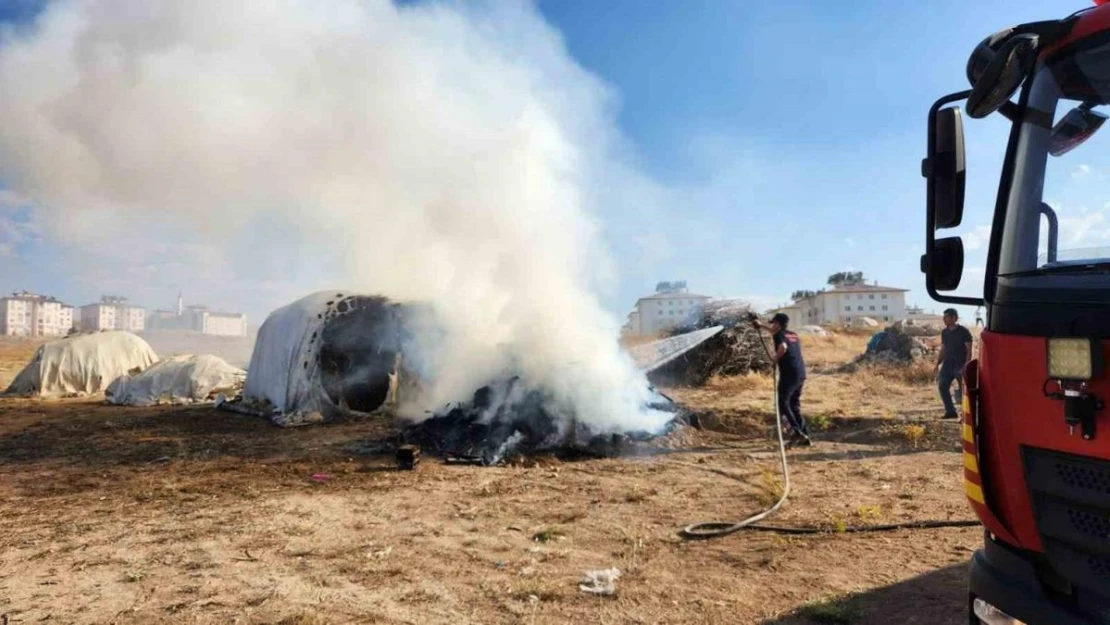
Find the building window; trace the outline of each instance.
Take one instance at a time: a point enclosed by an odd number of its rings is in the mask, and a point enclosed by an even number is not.
[[[883,317],[884,321],[889,321],[889,317],[885,316]]]
[[[868,298],[874,300],[872,299],[876,299],[875,298],[874,294],[869,294]]]
[[[887,309],[888,311],[888,305],[882,305],[882,310],[886,311]]]
[[[848,316],[845,318],[847,322],[851,322],[852,319],[851,316]]]
[[[850,306],[845,306],[845,311],[851,312],[851,306],[849,305]]]
[[[884,300],[888,298],[888,295],[886,294],[884,294],[880,297]]]
[[[864,309],[864,307],[862,306],[858,306],[858,311],[863,311]]]
[[[873,306],[870,306],[870,311],[875,311],[875,306],[871,305]]]

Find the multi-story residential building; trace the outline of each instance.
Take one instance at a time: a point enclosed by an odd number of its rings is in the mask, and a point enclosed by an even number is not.
[[[55,298],[24,291],[20,291],[0,299],[0,335],[38,337],[65,336],[73,325],[73,308],[59,301]]]
[[[132,332],[142,332],[146,327],[145,321],[146,315],[145,308],[128,304],[126,298],[118,296],[112,296],[104,295],[99,302],[80,307],[80,327],[86,331],[121,330]]]
[[[797,321],[792,315],[792,323],[796,325],[818,325],[825,324],[848,325],[862,317],[867,317],[883,323],[898,321],[906,318],[905,294],[907,289],[869,284],[835,284],[832,288],[813,293],[795,302],[797,313]]]
[[[674,328],[694,322],[701,315],[705,304],[711,297],[689,293],[685,282],[662,282],[657,285],[655,294],[639,298],[634,309],[629,315],[625,330],[628,334],[641,335],[655,335]]]

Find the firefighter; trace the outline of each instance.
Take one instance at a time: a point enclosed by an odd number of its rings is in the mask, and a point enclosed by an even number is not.
[[[754,327],[768,330],[772,334],[774,343],[774,357],[779,373],[778,378],[777,399],[780,415],[787,423],[791,431],[790,443],[807,447],[811,444],[805,419],[801,412],[800,400],[806,377],[805,367],[799,340],[796,334],[788,330],[789,318],[785,313],[776,313],[768,324],[762,324],[757,320],[753,320]]]
[[[958,322],[958,313],[954,308],[945,309],[943,318],[945,326],[941,334],[941,346],[937,361],[937,378],[940,395],[944,406],[945,413],[943,419],[955,419],[959,417],[951,395],[951,387],[953,380],[958,384],[955,399],[956,404],[962,403],[963,383],[962,377],[966,364],[971,360],[973,337],[969,330]]]

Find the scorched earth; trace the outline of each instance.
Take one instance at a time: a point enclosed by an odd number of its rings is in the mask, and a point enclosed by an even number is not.
[[[964,623],[966,562],[982,536],[976,528],[845,534],[843,528],[866,523],[973,518],[962,496],[957,426],[937,423],[932,384],[882,368],[835,374],[836,366],[862,350],[866,337],[805,337],[807,357],[818,369],[807,386],[806,407],[819,430],[814,448],[791,451],[794,490],[774,524],[820,526],[829,531],[806,537],[747,531],[714,541],[688,542],[677,531],[691,521],[740,519],[773,501],[782,488],[770,435],[770,379],[754,375],[714,380],[700,389],[667,389],[670,395],[700,415],[705,429],[684,428],[635,457],[569,461],[544,456],[506,467],[447,466],[426,456],[414,471],[398,471],[392,457],[373,453],[392,428],[385,420],[363,420],[291,429],[205,407],[114,408],[93,400],[0,400],[0,612],[11,623],[768,623],[778,625],[809,623]],[[5,386],[34,351],[34,342],[0,342],[0,387]],[[585,571],[616,567],[620,572],[615,596],[591,596],[578,588]]]

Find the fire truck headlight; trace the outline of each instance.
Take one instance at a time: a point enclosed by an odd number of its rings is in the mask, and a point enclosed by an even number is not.
[[[1101,352],[1095,340],[1087,338],[1049,338],[1047,342],[1048,364],[1048,374],[1051,379],[1062,380],[1087,381],[1099,374],[1099,370]]]

